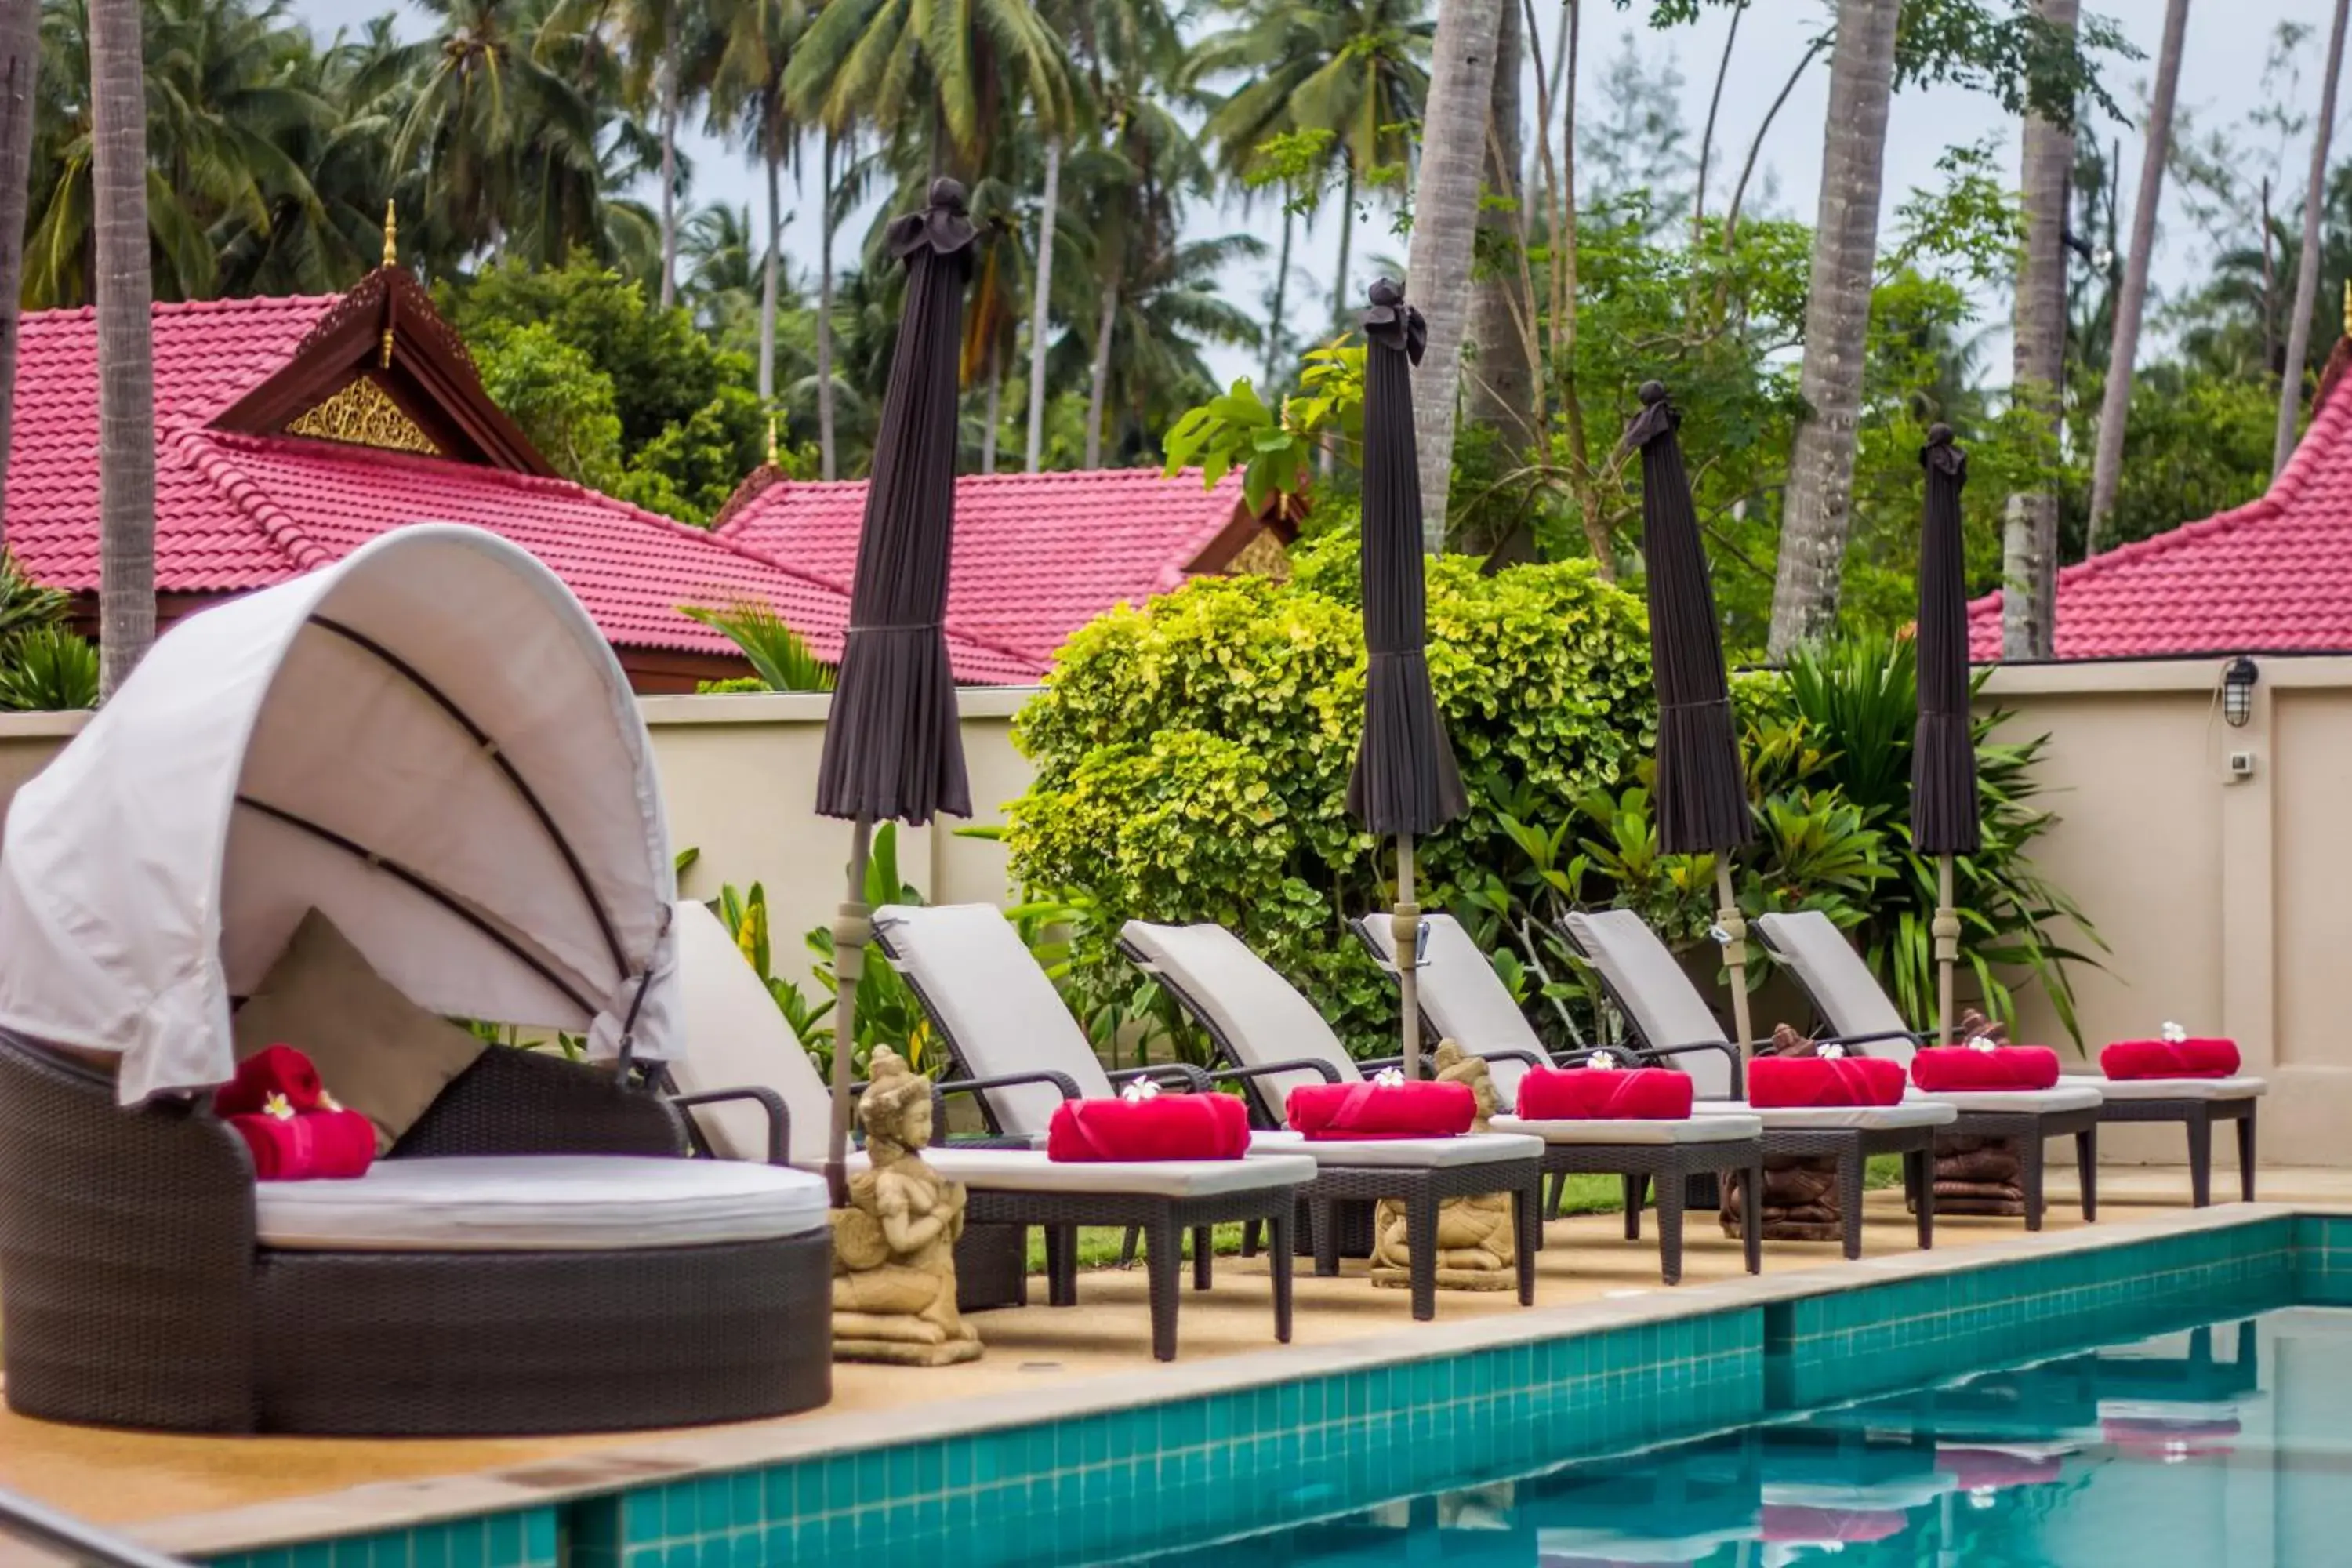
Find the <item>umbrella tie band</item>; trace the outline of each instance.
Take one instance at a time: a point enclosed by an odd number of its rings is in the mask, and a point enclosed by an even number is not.
[[[853,625],[847,629],[850,634],[861,632],[924,632],[940,629],[943,623],[936,620],[919,623]]]

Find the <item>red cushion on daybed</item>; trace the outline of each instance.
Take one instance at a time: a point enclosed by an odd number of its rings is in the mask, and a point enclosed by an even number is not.
[[[1990,1050],[1959,1046],[1921,1048],[1915,1055],[1910,1069],[1912,1081],[1925,1092],[2041,1090],[2055,1086],[2061,1069],[2056,1053],[2046,1047],[1999,1047]]]
[[[2234,1039],[2194,1037],[2179,1041],[2154,1040],[2118,1041],[2105,1047],[2101,1054],[2101,1067],[2108,1078],[2120,1080],[2174,1078],[2220,1079],[2234,1076],[2240,1069],[2242,1058]]]
[[[1908,1514],[1900,1510],[1866,1510],[1766,1504],[1760,1510],[1761,1540],[1769,1542],[1863,1542],[1888,1539],[1902,1532],[1910,1524]]]
[[[1694,1096],[1693,1082],[1688,1074],[1665,1068],[1605,1069],[1580,1067],[1565,1069],[1533,1068],[1522,1077],[1517,1093],[1517,1114],[1524,1120],[1684,1120],[1691,1115]]]
[[[1370,1083],[1310,1085],[1291,1090],[1286,1101],[1286,1116],[1291,1127],[1311,1140],[1389,1140],[1451,1136],[1467,1131],[1476,1116],[1475,1096],[1465,1083],[1422,1080],[1385,1085]]]
[[[1939,1447],[1937,1453],[1937,1467],[1952,1474],[1962,1491],[2055,1483],[2063,1478],[2063,1460],[2057,1457],[2030,1458],[1996,1449]]]
[[[1891,1106],[1902,1100],[1906,1076],[1901,1065],[1889,1059],[1857,1057],[1759,1057],[1748,1065],[1748,1103],[1759,1109],[1831,1108]]]
[[[1237,1097],[1212,1094],[1164,1094],[1142,1100],[1098,1100],[1065,1101],[1055,1109],[1049,1126],[1046,1152],[1051,1161],[1079,1163],[1239,1159],[1250,1145],[1246,1109]]]
[[[374,1125],[365,1117],[349,1110],[311,1110],[283,1118],[266,1114],[232,1116],[226,1120],[250,1150],[258,1181],[295,1181],[319,1179],[353,1179],[365,1174],[375,1160]]]

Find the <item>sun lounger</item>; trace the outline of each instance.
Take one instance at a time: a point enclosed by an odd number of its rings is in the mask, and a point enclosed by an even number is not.
[[[1916,1236],[1921,1248],[1932,1247],[1934,1209],[1930,1152],[1937,1131],[1951,1127],[1958,1113],[1947,1104],[1910,1101],[1888,1107],[1760,1109],[1739,1099],[1743,1048],[1732,1043],[1673,953],[1638,915],[1625,910],[1570,912],[1560,925],[1572,948],[1590,964],[1643,1043],[1643,1053],[1690,1071],[1699,1100],[1696,1114],[1748,1113],[1760,1119],[1766,1156],[1825,1157],[1836,1162],[1844,1253],[1851,1259],[1861,1255],[1863,1182],[1869,1155],[1901,1153],[1916,1205]]]
[[[1760,1184],[1761,1122],[1731,1114],[1674,1120],[1529,1121],[1513,1114],[1494,1119],[1496,1131],[1528,1133],[1545,1141],[1542,1171],[1553,1180],[1548,1212],[1557,1217],[1569,1173],[1618,1174],[1625,1184],[1625,1238],[1638,1241],[1648,1184],[1656,1182],[1662,1269],[1665,1284],[1680,1281],[1685,1198],[1691,1175],[1748,1171]],[[1451,1038],[1465,1050],[1486,1058],[1498,1096],[1507,1110],[1516,1107],[1517,1085],[1530,1066],[1549,1061],[1543,1044],[1483,952],[1452,915],[1431,913],[1422,917],[1429,932],[1418,978],[1419,1001],[1432,1038]],[[1355,919],[1352,926],[1384,969],[1393,976],[1393,925],[1384,914]],[[1748,1272],[1760,1272],[1760,1230],[1750,1205],[1746,1242]],[[1581,1060],[1588,1053],[1570,1053],[1563,1062]]]
[[[1121,930],[1120,948],[1172,994],[1213,1039],[1228,1068],[1215,1077],[1245,1085],[1266,1142],[1288,1138],[1282,1109],[1291,1090],[1307,1084],[1362,1081],[1362,1073],[1315,1006],[1228,930],[1213,924],[1173,926],[1130,921]],[[1444,1138],[1384,1141],[1304,1140],[1276,1145],[1301,1149],[1317,1159],[1321,1173],[1309,1195],[1318,1274],[1338,1271],[1337,1202],[1390,1197],[1404,1201],[1412,1231],[1413,1314],[1419,1320],[1433,1316],[1437,1204],[1445,1197],[1510,1192],[1515,1203],[1520,1300],[1533,1300],[1533,1253],[1540,1245],[1540,1141],[1522,1134],[1496,1132]]]
[[[1753,928],[1767,952],[1797,979],[1841,1040],[1858,1048],[1909,1065],[1916,1047],[1929,1042],[1909,1029],[1863,960],[1831,921],[1817,910],[1762,915]],[[1951,1134],[2011,1141],[2019,1155],[2027,1230],[2040,1230],[2043,1218],[2044,1143],[2048,1139],[2072,1135],[2077,1149],[2082,1215],[2086,1222],[2096,1218],[2096,1140],[2104,1100],[2098,1086],[2079,1080],[2045,1089],[1927,1094],[1914,1089],[1916,1097],[1951,1104],[1959,1114]]]
[[[1213,1281],[1212,1228],[1219,1223],[1261,1221],[1274,1227],[1277,1242],[1273,1269],[1276,1339],[1287,1343],[1291,1331],[1290,1247],[1286,1243],[1298,1192],[1317,1176],[1312,1162],[1294,1157],[1127,1163],[1055,1163],[1035,1149],[990,1149],[934,1145],[923,1157],[942,1176],[966,1184],[968,1237],[982,1228],[1043,1226],[1048,1238],[1052,1304],[1075,1305],[1075,1227],[1081,1226],[1141,1228],[1147,1247],[1155,1356],[1174,1359],[1183,1232],[1193,1233],[1195,1287],[1206,1290]],[[823,1169],[829,1121],[830,1091],[762,985],[714,915],[700,904],[681,903],[677,926],[688,1033],[698,1051],[674,1073],[680,1098],[712,1152],[724,1157]],[[972,1087],[950,1082],[939,1086],[942,1094]]]

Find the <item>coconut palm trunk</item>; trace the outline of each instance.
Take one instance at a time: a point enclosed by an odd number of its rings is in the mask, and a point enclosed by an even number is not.
[[[142,658],[154,637],[154,436],[151,310],[152,291],[146,197],[145,82],[139,0],[90,0],[89,14],[97,265],[96,293],[100,389],[101,696],[110,695]]]
[[[1427,346],[1413,374],[1414,432],[1422,500],[1422,549],[1432,555],[1443,550],[1465,330],[1471,299],[1474,239],[1479,222],[1496,43],[1504,0],[1452,0],[1439,8],[1422,137],[1406,276],[1427,321]]]
[[[2022,186],[2027,243],[2016,289],[2012,400],[2048,427],[2053,443],[2059,435],[2065,341],[2065,216],[2074,152],[2072,129],[2029,114],[2022,137]],[[2053,654],[2057,494],[2047,487],[2011,495],[2004,525],[2003,657],[2012,658],[2048,658]],[[2072,35],[2078,20],[2079,0],[2036,0],[2036,9],[2044,22]]]
[[[1286,203],[1276,272],[1271,297],[1269,319],[1266,331],[1264,389],[1269,394],[1278,385],[1285,339],[1283,328],[1295,236],[1296,216]]]
[[[38,59],[38,0],[0,0],[0,521],[5,516],[5,476],[13,430],[13,392],[18,347],[19,307],[22,283],[35,86]],[[0,542],[5,542],[5,523],[0,523]]]
[[[659,304],[666,310],[675,303],[678,232],[676,211],[677,136],[678,115],[677,70],[675,42],[666,33],[663,56],[658,67],[661,79],[660,137],[661,141],[661,195],[660,216],[662,251]]]
[[[2347,13],[2352,11],[2352,0],[2336,0],[2326,65],[2305,206],[2302,242],[2274,436],[2273,475],[2284,469],[2294,447],[2303,395],[2304,373],[2310,347],[2311,322],[2316,300],[2321,262],[2321,226],[2326,173],[2347,30]]]
[[[1339,218],[1341,227],[1333,293],[1332,320],[1335,324],[1346,320],[1348,310],[1348,280],[1351,257],[1357,183],[1356,170],[1352,159],[1346,162]]]
[[[2117,300],[2097,434],[2086,544],[2086,553],[2095,553],[2110,540],[2134,374],[2137,341],[2143,316],[2158,209],[2171,142],[2171,129],[2189,0],[2169,0],[2152,94],[2130,241]]]
[[[992,476],[996,471],[1003,378],[1000,344],[992,338],[988,352],[988,375],[985,395],[981,472]]]
[[[1516,298],[1521,281],[1517,272],[1498,267],[1491,277],[1475,281],[1469,333],[1476,347],[1476,365],[1464,387],[1465,416],[1470,424],[1495,429],[1513,459],[1520,458],[1535,443],[1534,385],[1528,334],[1520,311],[1532,310],[1532,301]],[[1507,2],[1501,8],[1491,89],[1486,182],[1489,190],[1524,211],[1521,69],[1524,44],[1520,5]],[[1519,219],[1514,211],[1486,210],[1482,204],[1479,225],[1507,247],[1517,244]]]
[[[1036,252],[1029,341],[1030,353],[1025,463],[1026,472],[1036,473],[1041,468],[1045,405],[1045,365],[1048,344],[1050,292],[1058,207],[1062,146],[1058,135],[1048,139]]]
[[[1115,269],[1103,281],[1103,295],[1097,326],[1090,381],[1085,465],[1089,469],[1100,468],[1104,441],[1103,425],[1107,405],[1112,344],[1119,302]]]
[[[1824,138],[1824,153],[1811,268],[1800,394],[1805,412],[1793,440],[1769,641],[1770,656],[1783,658],[1794,646],[1830,629],[1838,607],[1843,556],[1852,526],[1852,489],[1864,363],[1864,351],[1874,272],[1886,127],[1891,100],[1899,0],[1839,0]]]
[[[777,143],[773,117],[761,128],[767,209],[766,248],[762,262],[761,292],[759,342],[758,391],[762,404],[772,405],[775,394],[775,357],[782,226],[780,184],[781,150]]]
[[[835,227],[834,174],[837,148],[835,132],[827,128],[822,138],[820,181],[820,262],[819,300],[816,324],[816,367],[821,479],[830,482],[837,478],[834,363],[834,273],[833,256]]]

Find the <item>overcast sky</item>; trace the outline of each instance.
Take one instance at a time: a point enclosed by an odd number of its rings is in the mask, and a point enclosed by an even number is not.
[[[2278,24],[2291,19],[2324,30],[2326,8],[2315,0],[2204,0],[2191,6],[2180,101],[2200,128],[2232,123],[2262,105],[2263,61]],[[1725,201],[1740,156],[1825,15],[1815,0],[1756,0],[1744,19],[1718,121],[1714,202]],[[1957,89],[1931,88],[1898,96],[1890,124],[1885,187],[1889,208],[1915,187],[1935,184],[1937,158],[1949,145],[2001,136],[2004,165],[2015,169],[2016,128],[1989,99]],[[1684,117],[1695,138],[1705,118],[1729,12],[1709,7],[1701,24],[1665,34],[1653,33],[1631,14],[1595,5],[1587,12],[1580,70],[1588,94],[1628,36],[1653,62],[1671,54],[1683,79]],[[1763,143],[1759,173],[1769,173],[1778,210],[1811,221],[1817,198],[1828,72],[1818,61],[1797,86]],[[2116,100],[2137,113],[2160,37],[2164,0],[2087,0],[2086,9],[2113,17],[2148,58],[2109,69],[2108,85]],[[696,169],[693,201],[755,204],[757,172],[738,154],[697,134],[687,143]],[[2156,276],[2158,289],[2188,283],[2204,247],[2168,193]],[[1294,297],[1314,299],[1328,291],[1339,254],[1336,220],[1327,216],[1298,248]],[[1359,226],[1349,292],[1360,295],[1380,256],[1402,253],[1386,213],[1376,213]],[[384,11],[382,0],[293,0],[292,9],[324,34]],[[2126,223],[2139,161],[2139,131],[2111,121],[2095,127],[2102,142],[2122,137]],[[1198,235],[1271,227],[1265,216],[1202,208],[1190,221]],[[785,252],[799,270],[814,267],[817,238],[814,222],[795,220],[786,227]],[[1233,297],[1255,310],[1271,275],[1271,266],[1234,269]],[[2319,90],[2316,38],[2309,46],[2296,110],[2315,116]],[[2280,205],[2299,213],[2307,145],[2292,150],[2290,188]],[[1212,363],[1224,376],[1247,373],[1250,355],[1220,351]],[[1560,0],[1534,0],[1548,37]],[[394,5],[409,33],[425,26],[415,9]],[[2005,314],[2005,301],[1987,301],[1990,314]]]

